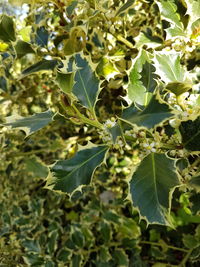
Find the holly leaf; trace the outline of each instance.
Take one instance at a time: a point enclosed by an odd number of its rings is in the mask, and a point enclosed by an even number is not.
[[[195,189],[196,189],[197,192],[200,192],[200,174],[198,175],[197,175],[191,178],[189,182],[188,183],[189,185]]]
[[[200,151],[200,117],[197,118],[197,119],[193,121],[191,120],[181,122],[180,127],[179,125],[179,130],[181,134],[182,138],[182,142],[185,148],[191,151]]]
[[[56,81],[58,85],[63,92],[67,94],[69,94],[73,91],[72,90],[74,83],[74,74],[73,72],[67,73],[63,73],[57,72],[57,74]]]
[[[179,181],[177,176],[175,167],[174,160],[167,158],[164,154],[152,153],[145,157],[137,169],[133,174],[130,183],[130,191],[132,200],[134,206],[138,207],[141,216],[147,220],[147,223],[154,223],[166,225],[170,225],[171,224],[168,218],[170,208],[171,204],[172,193],[175,188],[179,185]]]
[[[150,65],[148,55],[146,51],[145,50],[141,50],[137,57],[134,59],[132,68],[129,75],[129,82],[127,90],[127,96],[130,103],[135,102],[141,105],[145,106],[149,102],[151,94],[147,92],[155,88],[156,84],[154,83],[153,78],[155,77],[153,73],[152,74],[153,69],[152,68],[144,69],[148,64],[148,68]],[[146,80],[143,78],[147,78],[146,82],[143,82]],[[145,71],[149,73],[145,73],[145,72]]]
[[[180,19],[180,15],[177,12],[177,7],[173,0],[167,0],[169,1],[163,0],[156,1],[156,2],[159,8],[161,16],[162,19],[168,21],[171,25],[171,27],[170,27],[165,30],[167,34],[166,38],[167,40],[172,38],[173,37],[181,36],[185,36],[184,28],[183,24]]]
[[[175,52],[168,52],[164,51],[166,52],[157,52],[155,53],[154,62],[154,67],[155,65],[157,75],[159,75],[163,81],[167,83],[174,82],[184,82],[186,78],[186,73],[180,63],[180,57],[179,53]]]
[[[0,39],[4,41],[5,42],[15,41],[16,40],[14,23],[12,18],[6,15],[2,15],[0,19]]]
[[[14,129],[14,128],[22,130],[25,132],[26,136],[28,136],[44,127],[50,123],[51,122],[54,115],[54,114],[51,110],[47,110],[47,111],[40,113],[34,114],[33,116],[29,117],[23,117],[18,115],[14,115],[7,117],[6,118],[6,123],[2,124],[5,126]]]
[[[35,53],[35,52],[29,43],[25,42],[21,40],[19,40],[15,46],[15,50],[17,55],[17,59],[18,57],[19,59],[26,55],[26,54],[31,53]]]
[[[121,119],[126,122],[130,124],[135,124],[139,126],[144,126],[148,128],[152,128],[156,125],[160,123],[164,120],[172,116],[173,116],[168,106],[169,105],[159,103],[159,102],[154,95],[151,99],[151,100],[144,110],[140,112],[139,112],[135,109],[133,105],[123,111]]]
[[[32,65],[26,69],[22,71],[22,75],[24,76],[41,71],[48,71],[53,70],[56,66],[58,62],[57,60],[48,60],[44,59]]]
[[[48,178],[47,177],[47,182],[46,187],[53,190],[58,190],[67,193],[72,194],[75,190],[79,189],[83,186],[90,184],[94,173],[96,169],[99,165],[103,163],[108,147],[106,146],[93,146],[89,145],[82,150],[81,150],[72,158],[67,160],[57,161],[50,169],[50,174]]]
[[[187,77],[188,75],[186,70],[181,66],[180,61],[180,57],[179,53],[175,52],[156,52],[155,54],[154,61],[155,71],[158,76],[160,76],[161,80],[165,82],[167,84],[166,88],[172,92],[177,95],[179,95],[187,91],[191,88],[192,85],[190,81]]]
[[[78,99],[83,106],[93,111],[94,109],[95,104],[97,100],[97,97],[99,90],[100,83],[94,72],[91,68],[87,61],[80,56],[80,54],[76,54],[78,55],[75,55],[75,62],[78,69],[77,70],[75,74],[74,81],[74,85],[72,91],[74,94]]]
[[[115,16],[117,16],[127,11],[127,9],[131,7],[135,1],[136,0],[129,0],[119,8],[116,13]]]

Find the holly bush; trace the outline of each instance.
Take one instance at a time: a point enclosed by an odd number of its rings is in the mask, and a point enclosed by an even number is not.
[[[198,0],[177,1],[153,0],[142,1],[88,0],[84,1],[64,0],[10,0],[10,5],[6,2],[0,18],[0,121],[1,159],[0,164],[1,180],[1,213],[0,254],[1,266],[74,266],[134,266],[198,266],[200,251],[199,205],[200,201],[200,95],[199,56],[200,4]]]

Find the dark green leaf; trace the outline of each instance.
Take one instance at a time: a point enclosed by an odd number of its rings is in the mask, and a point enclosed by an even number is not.
[[[95,170],[104,160],[105,155],[108,149],[108,146],[102,146],[94,147],[90,148],[90,145],[88,149],[87,146],[84,150],[80,150],[74,157],[68,160],[64,160],[56,162],[54,166],[50,168],[51,174],[52,174],[47,181],[47,188],[55,190],[59,190],[63,192],[71,193],[75,190],[84,185],[88,185],[91,181],[93,174]]]
[[[16,128],[22,130],[26,133],[26,137],[27,136],[35,132],[44,127],[51,122],[54,114],[51,110],[46,111],[41,113],[38,113],[30,117],[22,117],[18,115],[13,115],[6,118],[6,123],[2,124],[5,126],[11,127],[12,128]]]
[[[12,18],[6,15],[2,15],[0,19],[0,39],[4,41],[5,42],[15,41],[16,40],[15,33],[14,27],[15,29],[14,23]]]
[[[146,218],[148,223],[157,223],[167,225],[171,224],[168,220],[168,212],[171,204],[171,194],[175,187],[179,185],[179,181],[177,175],[175,171],[174,161],[168,158],[163,154],[152,153],[145,157],[135,172],[132,176],[130,183],[130,191],[134,206],[138,207],[141,215]]]
[[[29,239],[25,239],[27,240],[22,241],[22,244],[26,251],[40,253],[41,251],[41,249],[38,242],[35,240]]]
[[[133,106],[131,106],[123,111],[122,118],[125,122],[132,124],[136,124],[139,126],[144,126],[148,128],[151,128],[160,123],[164,120],[172,116],[173,115],[170,111],[168,105],[159,103],[159,101],[153,96],[150,102],[146,108],[141,112],[136,111]]]
[[[17,54],[17,58],[21,58],[27,54],[30,53],[35,53],[35,52],[29,43],[25,42],[21,40],[19,40],[15,46],[16,54]]]
[[[124,12],[130,7],[132,6],[135,1],[136,0],[127,0],[126,3],[121,6],[116,13],[116,17],[117,16]]]
[[[22,73],[25,77],[25,75],[29,75],[36,72],[41,71],[47,70],[45,71],[53,70],[56,66],[58,62],[57,60],[44,60],[46,59],[43,60],[36,63],[24,70],[23,71]]]
[[[35,41],[39,46],[43,46],[41,47],[47,46],[49,35],[48,31],[46,30],[44,26],[41,26],[43,27],[38,28],[36,32],[36,37]]]
[[[197,118],[197,119],[193,121],[191,120],[181,122],[179,128],[182,138],[182,142],[185,148],[191,151],[200,151],[200,117]]]
[[[128,256],[126,254],[123,249],[117,249],[113,252],[113,256],[112,254],[114,261],[115,259],[116,266],[123,267],[127,267],[129,264]]]
[[[200,192],[200,175],[198,175],[193,177],[192,177],[190,181],[189,180],[189,185],[193,187],[199,192]]]
[[[75,77],[74,79],[75,83],[73,87],[73,91],[74,95],[78,98],[82,105],[92,110],[94,109],[94,106],[96,102],[100,84],[98,79],[95,74],[86,60],[82,58],[78,53],[75,57],[75,61],[78,68],[76,72]]]
[[[6,92],[7,90],[7,81],[5,77],[4,76],[0,76],[0,89],[1,89]]]
[[[68,16],[71,16],[78,3],[78,1],[72,1],[70,5],[68,5],[66,9]]]
[[[30,265],[28,266],[33,266],[38,267],[43,265],[44,263],[43,257],[41,257],[37,254],[26,254],[26,256],[23,256],[23,258],[26,264]]]
[[[85,243],[85,239],[83,234],[80,230],[76,230],[72,233],[71,238],[72,242],[78,247],[80,248],[84,247]]]
[[[81,255],[77,254],[74,254],[71,261],[71,267],[82,267],[81,262],[82,264],[82,259]]]

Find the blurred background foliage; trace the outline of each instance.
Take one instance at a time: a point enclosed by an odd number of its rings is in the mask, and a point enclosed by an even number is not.
[[[88,126],[72,124],[70,120],[66,120],[60,102],[59,91],[54,72],[40,73],[16,79],[26,67],[46,56],[52,55],[61,57],[80,51],[91,56],[92,63],[98,64],[97,73],[103,79],[101,96],[96,108],[102,121],[121,112],[121,105],[125,104],[121,96],[125,95],[122,84],[127,83],[126,70],[130,68],[131,59],[137,55],[138,51],[134,38],[142,32],[164,45],[166,24],[158,16],[157,7],[153,1],[139,1],[124,10],[119,8],[127,1],[43,1],[41,5],[36,5],[42,1],[29,1],[29,5],[20,6],[26,1],[11,1],[14,6],[2,1],[0,5],[0,12],[15,16],[15,20],[21,40],[32,44],[33,51],[20,49],[19,45],[14,47],[9,43],[0,43],[1,60],[0,95],[0,119],[15,113],[25,116],[44,111],[50,108],[61,113],[54,122],[37,133],[24,139],[24,133],[16,130],[8,130],[3,127],[0,131],[0,144],[1,148],[0,159],[0,263],[0,267],[29,266],[61,267],[65,266],[112,267],[116,266],[135,267],[152,266],[156,267],[173,266],[199,266],[200,250],[200,232],[199,221],[200,194],[174,191],[172,217],[175,229],[157,225],[147,226],[144,221],[140,221],[137,211],[133,209],[127,197],[128,191],[127,177],[130,161],[137,161],[137,152],[125,151],[121,153],[114,150],[110,153],[106,166],[99,167],[94,177],[92,186],[85,187],[82,192],[76,192],[71,199],[67,196],[43,188],[48,172],[46,165],[51,165],[57,160],[69,158],[75,154],[77,143],[83,145],[89,140],[98,142],[92,128]],[[189,70],[197,68],[199,61],[199,50],[192,53],[186,53],[183,62]],[[177,1],[180,14],[185,13],[184,1]],[[104,79],[111,69],[115,69],[115,76],[108,79]],[[13,61],[16,51],[18,60]],[[68,16],[63,16],[63,9]],[[24,9],[29,12],[26,17]]]

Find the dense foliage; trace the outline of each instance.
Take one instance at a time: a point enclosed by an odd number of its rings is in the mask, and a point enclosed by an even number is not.
[[[171,1],[159,0],[138,1],[92,0],[83,1],[65,0],[10,0],[11,7],[5,0],[0,19],[0,112],[1,126],[0,130],[1,150],[0,172],[2,181],[0,187],[1,197],[0,266],[74,266],[134,266],[198,266],[200,254],[200,218],[199,214],[200,198],[200,78],[199,74],[200,2],[193,0]]]

